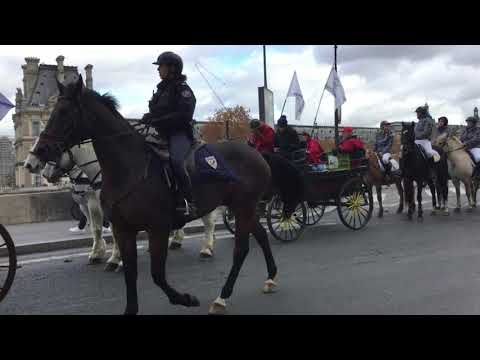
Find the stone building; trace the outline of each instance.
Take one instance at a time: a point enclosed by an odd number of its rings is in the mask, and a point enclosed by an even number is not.
[[[9,188],[15,186],[15,152],[12,139],[5,136],[1,136],[0,139],[0,188]]]
[[[23,75],[23,90],[17,87],[15,113],[12,118],[14,123],[15,133],[15,182],[17,187],[34,187],[46,184],[40,175],[31,175],[23,166],[25,160],[36,139],[44,127],[52,111],[57,99],[58,91],[56,80],[66,85],[66,84],[77,81],[79,76],[78,70],[76,66],[64,66],[64,56],[58,56],[56,59],[57,64],[53,65],[39,64],[40,59],[29,57],[24,59],[26,63],[22,65]],[[86,87],[93,89],[92,68],[92,64],[85,67],[86,75]]]

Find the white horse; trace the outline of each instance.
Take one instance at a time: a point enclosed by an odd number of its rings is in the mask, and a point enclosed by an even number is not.
[[[470,208],[470,210],[476,207],[476,195],[478,184],[471,179],[474,171],[475,165],[466,150],[462,142],[455,136],[447,132],[439,136],[435,139],[434,144],[440,147],[445,151],[447,158],[449,174],[455,187],[457,200],[457,207],[455,208],[455,212],[460,212],[461,207],[460,192],[460,181],[464,183],[466,193]]]
[[[87,183],[85,189],[85,193],[80,196],[76,196],[75,200],[79,205],[82,212],[87,218],[93,238],[93,243],[92,248],[89,254],[89,263],[92,264],[102,262],[106,255],[106,240],[102,237],[104,216],[100,202],[100,195],[101,175],[96,158],[92,159],[93,147],[85,144],[64,153],[58,164],[48,163],[41,174],[50,182],[57,182],[66,172],[74,184],[81,181],[84,174],[87,178]],[[31,173],[39,173],[42,166],[35,155],[29,154],[24,165]]]
[[[97,181],[99,177],[101,180],[101,170],[91,143],[85,143],[78,146],[74,146],[63,154],[58,168],[69,169],[76,165],[85,173],[91,182]],[[206,239],[203,243],[200,253],[200,257],[212,257],[215,238],[214,233],[216,212],[214,211],[202,218],[205,228]],[[122,266],[121,258],[119,249],[114,237],[112,235],[113,241],[112,255],[107,261],[106,271],[112,271]],[[25,167],[32,172],[38,172],[42,166],[39,160],[34,154],[30,154],[25,162]],[[180,248],[184,237],[184,231],[181,229],[174,232],[172,241],[170,245],[171,250]],[[98,194],[98,204],[99,202],[99,190],[97,190]]]

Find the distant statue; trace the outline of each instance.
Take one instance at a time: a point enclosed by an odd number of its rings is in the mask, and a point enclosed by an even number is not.
[[[16,96],[16,102],[18,103],[22,101],[23,99],[23,94],[21,88],[17,88],[16,91],[17,89]]]

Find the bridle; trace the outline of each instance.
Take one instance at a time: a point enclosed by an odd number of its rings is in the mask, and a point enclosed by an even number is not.
[[[58,155],[56,162],[57,164],[65,151],[68,151],[70,157],[70,148],[76,145],[79,146],[87,142],[99,142],[108,141],[122,136],[131,135],[136,135],[139,133],[134,130],[136,129],[121,132],[105,136],[100,136],[88,141],[81,140],[81,136],[75,137],[74,134],[78,134],[78,120],[76,116],[72,118],[72,125],[69,129],[67,136],[59,136],[50,134],[44,130],[39,134],[39,139],[42,144],[47,147],[47,152],[55,151]],[[76,110],[79,114],[79,118],[83,121],[87,117],[87,112],[76,100],[71,97],[65,96],[59,96],[57,101],[64,100],[68,100],[74,104]],[[31,154],[40,158],[40,154],[36,151],[30,151]],[[89,113],[88,116],[95,118],[94,114]],[[67,141],[71,136],[73,141]]]

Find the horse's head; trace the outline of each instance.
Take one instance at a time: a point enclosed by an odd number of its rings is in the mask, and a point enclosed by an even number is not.
[[[38,144],[39,140],[39,138],[37,138],[26,159],[23,166],[33,174],[38,174],[45,166],[45,162],[43,162],[36,156],[34,151]]]
[[[43,171],[42,170],[42,175],[47,181],[51,183],[55,183],[59,181],[61,177],[70,172],[74,168],[75,164],[73,158],[72,153],[69,149],[63,153],[58,163],[52,162],[48,162]]]
[[[449,136],[448,132],[445,133],[440,135],[432,142],[432,145],[436,146],[443,149],[446,147]]]
[[[44,130],[40,135],[37,143],[32,150],[31,154],[35,155],[41,162],[46,163],[50,161],[58,163],[64,151],[88,138],[88,124],[85,120],[85,112],[82,106],[81,100],[84,92],[83,80],[80,74],[78,82],[65,86],[57,81],[59,93],[58,100],[53,110]]]

